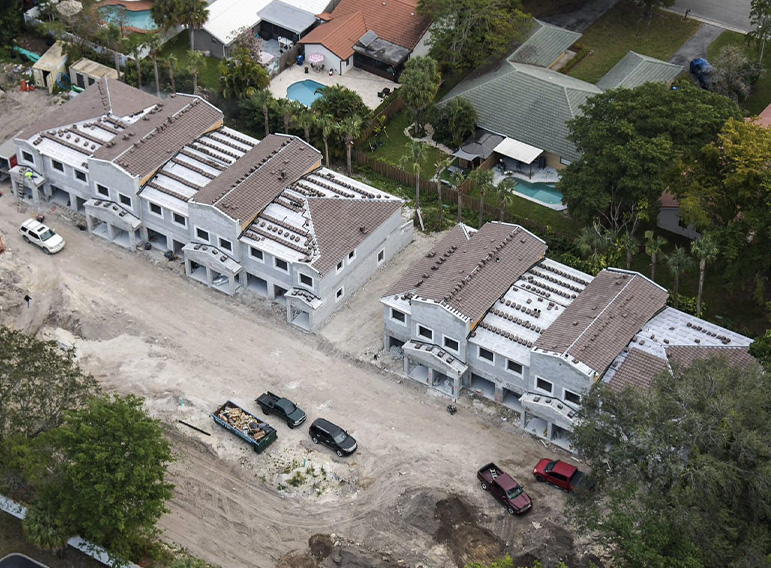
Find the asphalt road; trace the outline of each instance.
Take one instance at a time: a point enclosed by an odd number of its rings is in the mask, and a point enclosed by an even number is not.
[[[688,16],[726,29],[745,33],[752,29],[749,19],[751,0],[677,0],[671,10],[682,15],[690,9]]]

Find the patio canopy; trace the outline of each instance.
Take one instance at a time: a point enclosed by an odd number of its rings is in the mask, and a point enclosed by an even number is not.
[[[535,147],[514,139],[506,137],[495,147],[494,151],[498,153],[526,164],[530,164],[543,153],[542,149]]]

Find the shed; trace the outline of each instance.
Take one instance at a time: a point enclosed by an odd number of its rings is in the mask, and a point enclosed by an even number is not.
[[[46,88],[52,94],[60,73],[66,75],[66,68],[67,56],[63,50],[63,44],[57,40],[33,66],[33,77],[35,86],[39,88]]]
[[[103,78],[109,78],[118,81],[118,74],[115,69],[99,63],[84,57],[80,59],[69,67],[71,84],[84,89]]]

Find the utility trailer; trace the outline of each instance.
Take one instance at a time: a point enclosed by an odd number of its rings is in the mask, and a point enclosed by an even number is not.
[[[211,416],[216,423],[235,434],[253,446],[256,453],[261,453],[278,438],[276,430],[267,423],[229,400],[212,413]]]

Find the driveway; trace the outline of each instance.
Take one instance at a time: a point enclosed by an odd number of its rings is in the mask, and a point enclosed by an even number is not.
[[[742,33],[752,30],[749,19],[751,0],[676,0],[674,6],[669,10],[682,15],[689,10],[688,16],[695,19],[717,26]]]
[[[689,64],[692,59],[700,57],[706,57],[708,47],[725,29],[709,24],[701,24],[699,30],[687,41],[682,45],[670,59],[669,63],[683,66],[687,72],[689,69]]]

